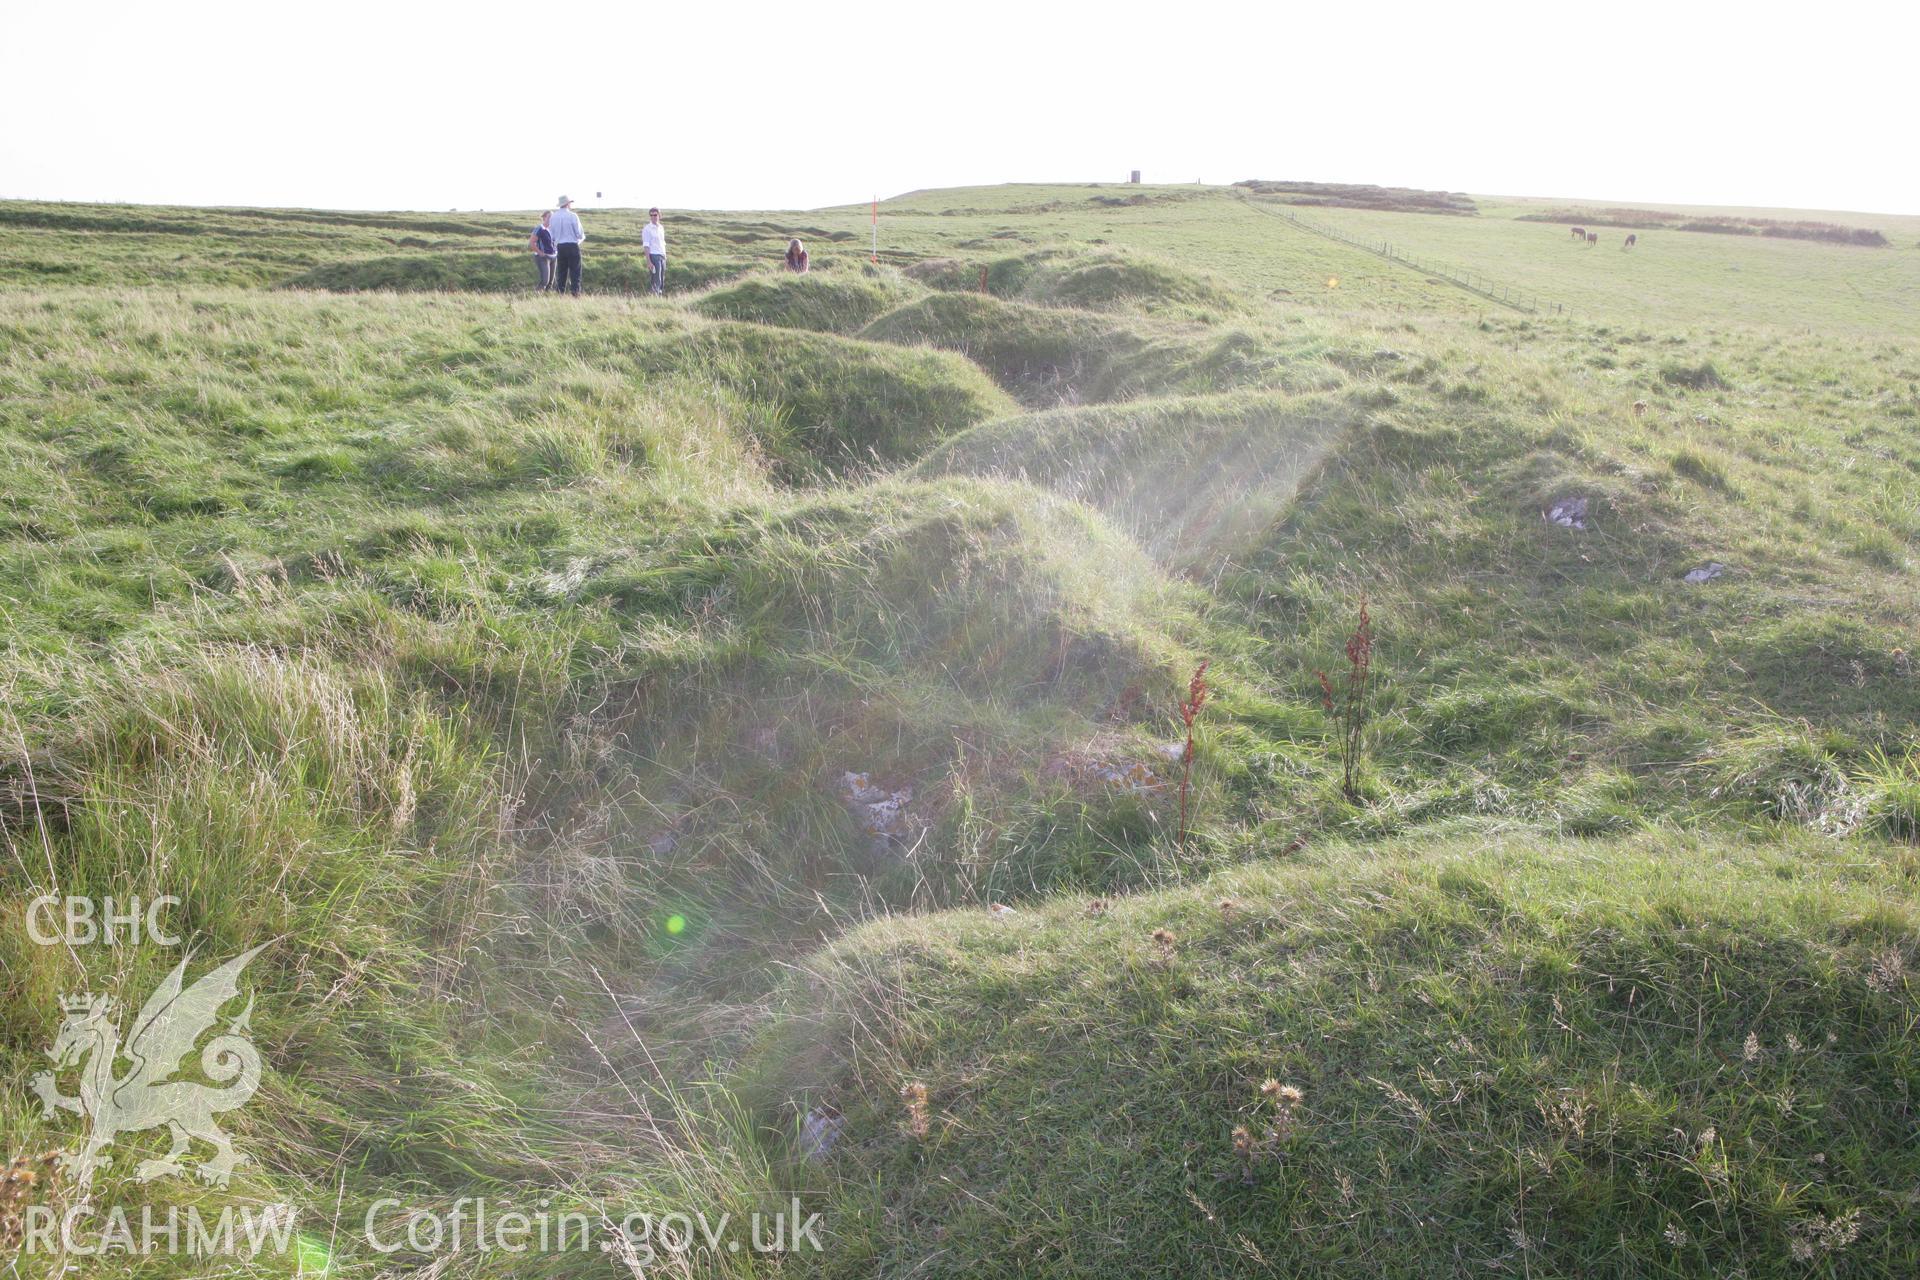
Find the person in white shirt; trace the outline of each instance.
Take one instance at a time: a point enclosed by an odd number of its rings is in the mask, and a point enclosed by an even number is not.
[[[549,230],[555,245],[556,257],[553,288],[556,292],[569,290],[576,297],[581,293],[581,243],[587,238],[579,218],[572,210],[572,200],[563,194],[559,199],[549,222]]]
[[[649,209],[649,220],[642,232],[643,245],[649,261],[652,294],[663,297],[666,265],[666,239],[658,207]]]

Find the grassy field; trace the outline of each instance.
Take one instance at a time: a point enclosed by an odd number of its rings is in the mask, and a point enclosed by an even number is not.
[[[1814,335],[1910,333],[1920,306],[1920,218],[1906,219],[1888,234],[1893,244],[1880,249],[1782,239],[1677,231],[1641,231],[1633,251],[1622,248],[1627,229],[1598,227],[1599,244],[1573,243],[1565,223],[1524,222],[1500,217],[1497,206],[1478,219],[1405,216],[1346,209],[1311,210],[1312,218],[1363,240],[1387,242],[1555,300],[1588,320],[1699,329],[1763,327]]]
[[[867,261],[868,209],[670,214],[673,295],[641,297],[636,213],[587,210],[586,298],[533,295],[523,213],[376,214],[0,204],[0,841],[0,1160],[74,1143],[79,1121],[45,1118],[30,1085],[77,989],[140,1000],[178,960],[166,947],[41,947],[20,926],[37,893],[182,898],[173,921],[207,963],[259,946],[251,1031],[270,1068],[256,1100],[224,1121],[251,1160],[225,1190],[133,1178],[165,1136],[125,1136],[93,1191],[102,1204],[295,1207],[300,1248],[250,1259],[6,1256],[13,1274],[447,1276],[1439,1275],[1886,1276],[1920,1271],[1920,754],[1920,598],[1920,219],[1868,218],[1889,248],[1667,231],[1589,249],[1499,198],[1471,217],[1313,208],[1312,219],[1565,301],[1565,315],[1528,315],[1285,221],[1231,188],[1067,186],[922,191],[883,203],[881,262]],[[600,1235],[629,1212],[734,1214],[800,1202],[821,1216],[821,1253],[635,1244],[538,1256],[368,1247],[360,1225],[381,1200],[447,1213],[469,1198],[586,1212]],[[1178,707],[1207,662],[1188,792]],[[1372,627],[1364,700],[1348,703],[1362,610]],[[809,240],[812,276],[776,272],[788,235]],[[1346,706],[1366,712],[1349,762]],[[71,1186],[21,1193],[71,1207]]]

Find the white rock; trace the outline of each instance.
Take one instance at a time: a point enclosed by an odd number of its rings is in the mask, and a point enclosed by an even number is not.
[[[1684,576],[1684,581],[1690,584],[1700,584],[1712,581],[1723,575],[1727,571],[1727,566],[1718,562],[1710,562],[1687,572]]]
[[[1582,530],[1586,529],[1586,519],[1588,508],[1588,500],[1584,497],[1566,497],[1554,502],[1543,515],[1548,522],[1563,528]]]
[[[845,1119],[837,1110],[830,1107],[824,1107],[809,1110],[803,1120],[800,1138],[800,1151],[803,1158],[810,1161],[822,1159],[828,1154],[844,1128]]]

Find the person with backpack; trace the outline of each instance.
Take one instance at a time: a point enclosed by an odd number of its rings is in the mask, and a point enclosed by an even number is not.
[[[572,210],[572,200],[563,194],[550,218],[549,229],[556,248],[556,275],[552,285],[556,292],[568,291],[577,298],[581,291],[581,245],[586,237],[579,218]]]
[[[530,249],[536,259],[537,275],[537,291],[547,291],[552,287],[555,273],[556,257],[555,243],[549,226],[551,211],[542,212],[539,224],[533,230],[530,237]]]

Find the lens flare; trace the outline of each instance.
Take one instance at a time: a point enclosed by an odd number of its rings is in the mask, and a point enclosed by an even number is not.
[[[326,1245],[310,1235],[302,1234],[296,1240],[296,1274],[302,1277],[325,1277],[332,1274],[330,1253]]]
[[[668,918],[666,922],[667,932],[672,935],[679,935],[687,928],[687,922],[684,916],[676,914]]]

